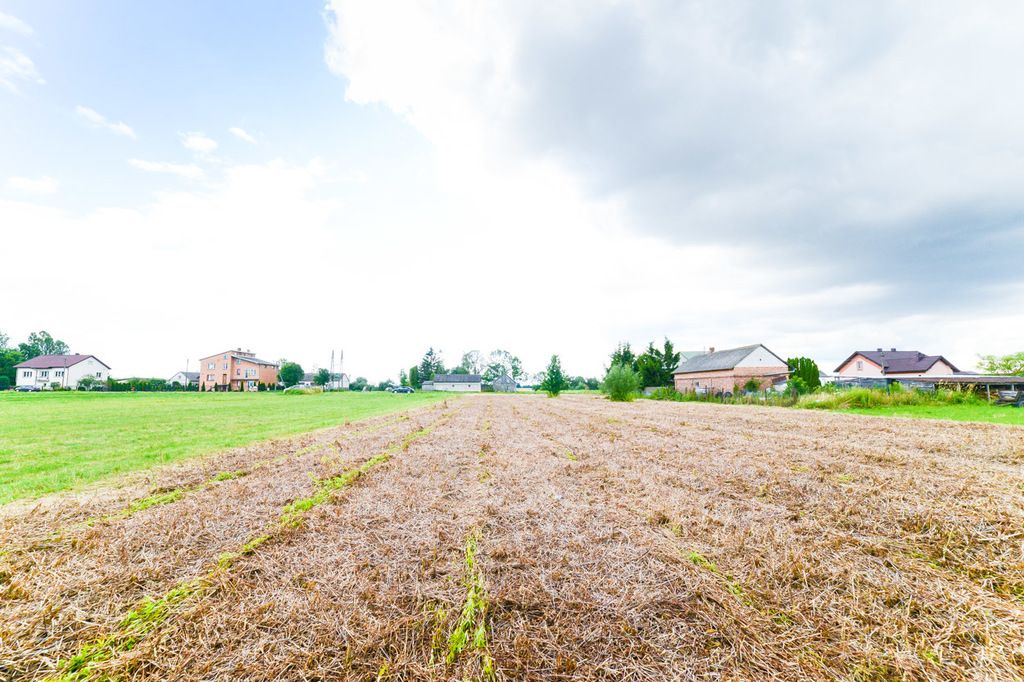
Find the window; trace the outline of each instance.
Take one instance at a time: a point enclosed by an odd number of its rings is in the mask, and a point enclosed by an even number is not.
[[[30,370],[23,370],[22,376],[27,378],[31,378],[32,376],[32,371]]]
[[[241,370],[240,368],[236,368],[236,376],[239,376],[241,374]]]
[[[55,377],[63,377],[64,375],[64,370],[56,370],[55,373]]]
[[[226,370],[230,369],[229,368],[228,362],[223,364],[223,369]]]
[[[211,362],[209,363],[208,364],[208,369],[211,370],[215,369],[216,363],[212,362]]]
[[[95,375],[97,379],[101,379],[102,378],[101,374],[103,373],[99,372],[96,372]]]
[[[40,370],[39,374],[39,378],[48,378],[48,370]]]
[[[215,381],[214,380],[214,375],[212,374],[207,374],[206,379],[206,381],[211,382]]]
[[[856,363],[856,367],[857,371],[862,371],[863,369],[863,361],[858,360]]]

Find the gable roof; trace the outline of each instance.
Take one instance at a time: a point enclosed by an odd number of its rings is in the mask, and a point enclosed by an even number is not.
[[[887,351],[879,349],[874,351],[855,351],[833,371],[838,372],[855,357],[859,355],[880,366],[883,374],[919,372],[926,372],[937,362],[941,360],[949,366],[953,372],[960,372],[953,364],[941,355],[926,355],[918,351],[905,351],[891,350]]]
[[[779,359],[780,364],[788,367],[787,363],[761,344],[754,344],[746,346],[706,353],[693,357],[680,365],[673,373],[677,374],[726,370],[733,369],[742,361],[758,348],[763,348],[769,353]]]
[[[708,352],[702,350],[700,351],[678,351],[683,362],[688,361],[698,356],[704,355]]]
[[[259,358],[239,355],[232,353],[233,358],[238,361],[245,361],[257,364],[278,367],[277,363],[260,359]]]
[[[182,371],[175,373],[174,377],[179,374],[183,375],[186,379],[190,380],[198,380],[201,372]]]
[[[65,355],[41,355],[30,359],[16,365],[15,368],[38,369],[46,369],[70,367],[90,358],[94,359],[109,370],[111,368],[93,355],[75,354],[67,354]]]
[[[480,374],[439,374],[434,376],[432,381],[435,383],[476,383],[481,382],[482,378]]]

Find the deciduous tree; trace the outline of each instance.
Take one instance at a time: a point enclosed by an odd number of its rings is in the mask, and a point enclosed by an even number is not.
[[[1000,375],[1020,376],[1024,375],[1024,352],[1019,352],[1001,356],[989,355],[983,355],[979,356],[978,368],[985,373]]]
[[[287,387],[294,385],[301,381],[304,375],[303,369],[298,363],[292,362],[285,362],[280,367],[278,377],[281,382]]]
[[[798,386],[806,386],[805,392],[813,391],[821,386],[819,369],[816,363],[812,359],[804,357],[788,358],[787,363],[791,371],[790,378],[791,384],[794,377],[798,377],[801,381],[789,387]]]
[[[326,386],[330,382],[331,378],[330,373],[328,369],[319,369],[316,374],[314,378],[314,383],[319,386]]]

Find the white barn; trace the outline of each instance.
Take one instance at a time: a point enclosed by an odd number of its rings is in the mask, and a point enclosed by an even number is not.
[[[98,381],[105,382],[109,375],[110,367],[92,355],[69,354],[67,355],[42,355],[15,365],[17,386],[33,386],[43,389],[49,389],[55,383],[61,388],[77,389],[80,379],[87,376],[93,377]]]
[[[482,392],[482,379],[481,375],[473,374],[439,374],[434,377],[432,382],[425,382],[422,390],[444,391],[457,392]],[[431,388],[427,388],[428,383],[430,384]]]

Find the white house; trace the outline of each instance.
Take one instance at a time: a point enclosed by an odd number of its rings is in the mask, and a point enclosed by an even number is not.
[[[186,388],[192,385],[198,385],[199,381],[199,372],[191,372],[179,371],[167,380],[167,384],[170,386],[176,383]]]
[[[433,378],[432,382],[424,382],[422,390],[461,392],[481,392],[482,388],[482,379],[481,375],[473,374],[438,374]]]
[[[90,376],[99,381],[105,382],[109,375],[110,367],[92,355],[70,354],[66,355],[42,355],[15,365],[17,386],[34,386],[44,389],[52,388],[52,384],[57,384],[62,388],[76,389],[82,377]]]

